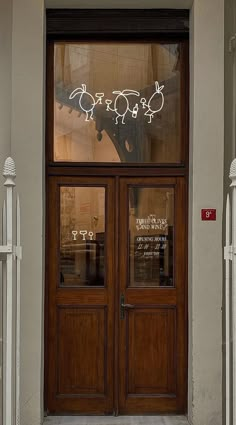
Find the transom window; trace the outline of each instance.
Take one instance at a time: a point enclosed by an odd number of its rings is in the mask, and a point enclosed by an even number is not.
[[[54,161],[93,163],[143,163],[170,164],[183,162],[182,141],[184,135],[180,123],[185,119],[181,115],[184,98],[182,91],[183,69],[181,65],[183,54],[183,42],[158,42],[152,43],[134,42],[54,42]]]

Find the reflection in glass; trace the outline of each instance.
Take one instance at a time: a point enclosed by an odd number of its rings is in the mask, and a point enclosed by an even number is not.
[[[105,188],[99,187],[60,187],[60,286],[89,286],[93,285],[104,286],[104,256],[105,234]]]
[[[181,138],[180,129],[180,113],[181,109],[180,82],[181,77],[180,54],[180,43],[174,43],[74,43],[61,43],[55,43],[54,57],[54,161],[136,163],[179,163],[181,158],[180,143]]]
[[[173,237],[174,215],[174,192],[173,188],[148,188],[134,187],[129,189],[129,256],[130,260],[129,277],[129,286],[173,286]]]

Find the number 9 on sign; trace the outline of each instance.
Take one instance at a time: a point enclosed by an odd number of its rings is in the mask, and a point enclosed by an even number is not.
[[[201,217],[202,221],[215,221],[216,219],[216,209],[202,209],[201,212]]]

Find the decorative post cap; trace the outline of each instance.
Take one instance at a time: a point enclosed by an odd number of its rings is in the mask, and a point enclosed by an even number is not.
[[[8,157],[5,161],[3,169],[3,175],[6,179],[5,183],[3,184],[6,186],[13,186],[15,185],[14,180],[16,176],[16,169],[14,160],[10,157]]]

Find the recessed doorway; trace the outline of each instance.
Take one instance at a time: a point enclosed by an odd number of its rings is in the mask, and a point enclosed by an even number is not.
[[[188,40],[180,35],[138,40],[134,36],[126,40],[114,36],[112,40],[75,38],[66,40],[49,37],[47,48],[47,178],[46,266],[45,369],[45,407],[48,413],[56,414],[119,415],[186,413],[187,397],[187,274],[188,112]]]

